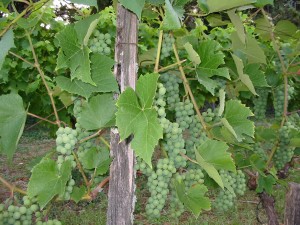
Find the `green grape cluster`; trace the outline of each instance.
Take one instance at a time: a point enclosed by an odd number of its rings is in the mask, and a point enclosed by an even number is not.
[[[285,100],[284,93],[284,85],[281,85],[277,87],[274,89],[273,103],[275,112],[275,118],[281,118],[283,114],[284,108],[284,98]],[[294,87],[288,85],[288,100],[290,100],[291,99],[294,92]]]
[[[77,142],[77,131],[72,129],[73,128],[68,127],[62,128],[64,127],[61,127],[57,130],[56,135],[57,135],[56,142],[57,147],[56,148],[57,152],[63,155],[71,155],[74,148]]]
[[[140,157],[136,157],[136,159],[135,170],[138,171],[138,170],[141,171],[144,175],[149,176],[150,176],[153,171],[152,170],[149,165],[144,162]]]
[[[227,211],[234,206],[234,202],[236,197],[235,193],[230,192],[229,190],[225,189],[226,190],[221,190],[216,198],[215,203],[214,201],[215,208],[219,211]]]
[[[166,89],[163,84],[159,83],[158,83],[157,87],[158,89],[156,93],[154,104],[154,108],[155,108],[157,112],[159,117],[162,118],[166,117],[165,107],[166,105],[165,97],[166,93]]]
[[[253,144],[253,149],[252,149],[254,153],[258,155],[262,160],[267,160],[268,157],[264,149],[262,148],[261,143],[257,142]]]
[[[178,77],[175,75],[167,73],[165,73],[160,76],[160,79],[162,83],[166,89],[166,97],[168,108],[169,110],[173,110],[175,107],[176,103],[180,102],[179,93],[179,84],[182,83],[182,80]]]
[[[61,222],[57,220],[48,220],[48,222],[42,222],[42,215],[43,215],[37,203],[37,199],[35,198],[29,198],[28,196],[24,196],[22,200],[22,204],[14,205],[12,200],[8,199],[4,204],[0,204],[0,225],[25,225],[40,224],[44,224],[61,225]],[[53,223],[48,223],[49,221]]]
[[[269,93],[269,90],[266,88],[257,88],[256,91],[258,95],[258,97],[254,98],[253,102],[254,104],[254,112],[256,119],[261,120],[265,119],[267,106],[267,102]]]
[[[161,59],[163,59],[169,57],[171,53],[173,50],[173,45],[175,41],[174,37],[169,34],[164,34],[163,37],[161,53]]]
[[[70,200],[71,194],[73,190],[75,184],[75,180],[71,177],[69,181],[68,180],[67,185],[64,193],[63,196],[59,196],[63,199],[66,200]]]
[[[106,55],[109,55],[111,52],[111,43],[112,43],[111,39],[111,35],[108,33],[102,34],[99,30],[95,30],[93,33],[93,34],[89,41],[89,46],[92,52],[94,53],[98,53]]]
[[[167,127],[164,130],[165,136],[163,144],[164,149],[168,154],[169,158],[174,162],[176,168],[183,167],[187,166],[186,165],[186,159],[182,157],[180,153],[185,154],[186,154],[186,151],[184,147],[185,146],[185,142],[182,134],[183,130],[180,128],[178,123],[175,123],[169,122]]]
[[[152,171],[151,175],[148,178],[148,180],[147,185],[150,191],[151,195],[148,199],[146,207],[146,214],[151,218],[155,218],[159,217],[161,212],[165,205],[169,192],[169,183],[173,174],[177,171],[172,160],[165,158],[163,159],[159,159],[157,163],[157,167],[156,171]]]
[[[208,123],[213,121],[215,122],[217,122],[221,119],[218,116],[218,110],[220,109],[216,108],[214,110],[210,108],[207,109],[207,110],[202,113],[202,115],[204,119],[205,122]]]
[[[192,117],[194,115],[193,104],[189,101],[191,100],[187,100],[184,102],[178,102],[175,106],[175,111],[176,121],[183,130],[188,129],[193,120]]]
[[[229,186],[232,188],[233,192],[229,190],[225,189],[220,191],[219,194],[216,199],[215,204],[216,209],[220,211],[226,211],[230,209],[230,208],[234,206],[234,201],[237,195],[244,195],[244,194],[246,190],[246,180],[245,175],[241,170],[237,170],[237,172],[235,173],[222,170],[219,171],[223,182],[225,183],[225,186]]]
[[[191,169],[186,172],[187,173],[182,174],[184,180],[186,185],[186,188],[189,188],[194,185],[199,183],[200,184],[204,183],[204,175],[201,169],[197,168],[199,169]]]
[[[176,191],[174,187],[173,186],[171,193],[169,197],[169,208],[170,216],[174,218],[177,218],[181,216],[181,215],[185,210],[185,208],[181,201],[178,199]]]
[[[291,122],[285,122],[284,126],[282,126],[279,130],[279,145],[275,153],[273,158],[276,169],[282,169],[285,165],[286,163],[290,162],[294,154],[295,147],[289,146],[290,142],[290,133],[291,129],[295,129],[295,128]]]

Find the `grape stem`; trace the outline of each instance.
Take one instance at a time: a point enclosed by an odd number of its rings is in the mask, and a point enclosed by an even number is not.
[[[106,131],[104,130],[98,130],[97,132],[79,141],[80,144],[91,139],[95,137],[100,136]],[[106,145],[108,144],[106,143],[105,143]]]
[[[40,66],[32,41],[32,40],[27,30],[26,33],[30,46],[33,56],[35,62],[34,65],[38,71],[40,75],[44,85],[46,89],[48,94],[51,101],[52,106],[54,114],[56,118],[56,123],[60,128],[60,122],[56,107],[52,93],[45,78],[45,75],[43,71]]]
[[[101,190],[109,181],[110,177],[108,177],[103,180],[101,182],[91,193],[90,196],[93,198],[91,199],[95,199],[97,195]]]
[[[200,164],[198,162],[190,158],[186,155],[181,152],[180,151],[180,155],[184,158],[196,164]]]
[[[18,58],[28,64],[33,67],[35,67],[35,65],[22,57],[19,55],[11,51],[9,51],[9,55],[10,54],[16,57],[17,58]]]
[[[37,118],[41,120],[45,121],[52,124],[56,125],[58,123],[49,120],[47,119],[34,114],[27,112],[27,115],[31,116],[35,118]]]
[[[175,63],[165,67],[160,68],[157,72],[163,72],[170,69],[179,65],[179,63],[177,62]],[[180,60],[180,64],[181,64],[187,61],[186,59],[181,61]]]
[[[87,188],[88,194],[90,194],[90,183],[87,178],[82,167],[77,155],[73,150],[72,153],[76,162],[78,168],[83,178]]]
[[[16,192],[20,193],[24,195],[27,195],[26,191],[22,190],[22,189],[15,186],[16,185],[11,184],[2,177],[0,175],[0,182],[10,190],[13,196],[14,191],[15,192]]]
[[[155,73],[157,73],[160,71],[158,70],[159,64],[160,56],[162,44],[163,36],[163,30],[160,30],[158,44],[156,59],[154,70]]]
[[[193,94],[189,85],[189,83],[186,77],[182,66],[180,62],[181,62],[175,43],[173,43],[173,48],[176,59],[178,64],[179,70],[181,74],[184,85],[185,88],[189,95],[194,106],[194,108],[196,112],[202,126],[208,137],[211,138],[211,134],[208,132],[206,123],[205,122],[197,104]]]

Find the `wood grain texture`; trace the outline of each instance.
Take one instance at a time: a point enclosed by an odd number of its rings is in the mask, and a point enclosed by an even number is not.
[[[291,182],[290,184],[289,182],[289,190],[286,195],[285,215],[285,220],[284,224],[287,225],[299,225],[300,223],[300,184],[295,183]]]
[[[133,224],[133,215],[135,204],[135,172],[134,170],[135,156],[133,151],[130,147],[130,137],[120,143],[120,137],[117,128],[111,128],[111,156],[113,159],[110,169],[110,178],[108,198],[107,225],[129,225]],[[136,15],[127,10],[120,5],[118,5],[117,20],[117,32],[115,52],[115,57],[116,65],[114,70],[121,92],[123,91],[129,86],[135,89],[135,87],[137,76],[137,55],[138,21]]]

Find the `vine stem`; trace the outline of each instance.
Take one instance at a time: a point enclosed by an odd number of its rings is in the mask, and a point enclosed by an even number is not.
[[[82,167],[77,155],[73,150],[72,153],[76,162],[78,168],[83,178],[87,188],[88,194],[90,194],[90,183],[87,178]]]
[[[159,72],[158,68],[159,66],[160,54],[162,45],[163,35],[163,30],[160,30],[159,37],[157,52],[155,66],[154,68],[154,72],[157,73]]]
[[[0,175],[0,182],[4,184],[3,185],[7,187],[11,192],[11,193],[16,192],[20,193],[24,195],[27,195],[26,191],[22,190],[22,189],[15,186],[11,184],[2,177]]]
[[[9,55],[10,54],[18,58],[28,64],[33,67],[35,67],[35,65],[22,57],[15,53],[11,51],[9,51]]]
[[[184,158],[196,164],[200,164],[198,162],[190,158],[186,155],[180,152],[180,155]]]
[[[79,141],[80,144],[91,139],[95,137],[100,136],[104,133],[104,130],[98,130],[97,132]]]
[[[281,54],[280,53],[279,47],[277,44],[274,34],[273,30],[274,28],[273,24],[270,22],[269,22],[272,27],[272,31],[271,29],[270,34],[273,44],[274,48],[279,58],[283,74],[284,84],[284,108],[283,117],[281,123],[281,127],[283,126],[285,121],[288,109],[288,82],[287,73],[287,69],[285,66],[284,61]],[[261,11],[265,18],[269,21],[268,17],[264,9],[262,7]]]
[[[272,149],[267,161],[266,165],[266,169],[268,169],[271,163],[273,157],[277,149],[279,142],[278,138],[276,142],[276,143]]]
[[[37,6],[42,5],[48,2],[50,0],[41,0],[35,3],[32,3],[19,14],[18,15],[15,19],[10,22],[0,33],[0,37],[2,37],[10,28],[13,24],[14,24],[20,19],[24,16],[32,9],[33,9]]]
[[[30,46],[34,59],[35,62],[34,65],[37,69],[45,86],[51,101],[51,102],[55,117],[56,117],[56,123],[60,128],[60,122],[56,107],[52,93],[49,87],[45,78],[45,75],[43,71],[40,66],[36,53],[34,47],[32,43],[32,40],[28,32],[26,30],[26,33]]]
[[[101,190],[109,181],[110,177],[108,177],[103,180],[101,182],[91,193],[90,195],[92,198],[93,200]]]
[[[179,63],[177,62],[175,63],[165,67],[163,67],[157,70],[159,71],[156,72],[162,72],[170,69],[179,65]],[[180,64],[181,64],[187,61],[186,59],[181,61],[180,60]]]
[[[177,49],[175,44],[174,42],[173,47],[174,53],[177,61],[179,70],[181,74],[184,85],[189,95],[194,106],[194,108],[205,132],[207,133],[208,137],[212,138],[211,137],[211,134],[208,132],[207,127],[207,126],[197,104],[193,94],[189,85],[189,83],[186,77],[182,66],[180,62],[181,62],[180,58],[179,57]]]
[[[34,117],[39,119],[50,123],[55,125],[58,123],[49,120],[47,119],[34,114],[27,112],[27,115]]]

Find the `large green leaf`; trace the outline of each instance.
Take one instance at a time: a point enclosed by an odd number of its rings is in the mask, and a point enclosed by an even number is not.
[[[181,181],[175,181],[174,184],[177,195],[179,199],[184,205],[186,207],[193,213],[196,218],[199,216],[202,210],[210,210],[211,208],[211,203],[208,197],[205,197],[205,193],[206,194],[208,190],[206,186],[202,184],[198,184],[191,186],[186,192],[186,189],[185,184]]]
[[[79,95],[89,99],[92,93],[107,92],[118,91],[118,85],[114,76],[111,69],[114,64],[114,60],[110,59],[109,57],[98,54],[93,54],[91,58],[92,66],[91,70],[92,76],[93,81],[95,82],[97,86],[94,86],[90,84],[85,83],[77,79],[72,80],[72,81],[68,78],[60,76],[55,79],[57,83],[60,88],[70,93]]]
[[[233,9],[231,11],[230,9],[227,13],[231,21],[235,27],[237,34],[240,39],[241,42],[245,44],[245,39],[246,39],[244,26],[242,21],[239,15],[234,12],[237,10]]]
[[[2,67],[6,56],[11,48],[15,47],[14,40],[14,35],[13,30],[9,29],[4,35],[0,41],[0,50],[1,48],[0,55],[0,71]]]
[[[210,12],[209,13],[222,11],[234,8],[241,6],[248,5],[257,1],[255,0],[232,0],[228,1],[220,0],[198,0],[198,2],[199,6],[203,9],[206,9],[206,12]]]
[[[242,60],[237,56],[233,54],[232,56],[234,60],[237,70],[239,77],[239,78],[244,85],[246,85],[249,90],[255,95],[257,95],[256,91],[255,90],[254,86],[250,78],[247,74],[244,73],[244,65]]]
[[[78,121],[83,128],[87,130],[96,130],[107,127],[113,126],[115,123],[115,116],[116,110],[115,101],[112,94],[101,94],[103,95],[98,95],[91,98],[90,101],[84,104],[82,110],[81,115]]]
[[[15,94],[4,95],[0,96],[0,152],[7,155],[11,159],[15,151],[20,138],[23,132],[27,114],[24,108],[22,99],[19,95]]]
[[[86,46],[87,46],[88,42],[89,39],[93,31],[97,25],[100,17],[99,14],[95,14],[93,15],[88,17],[84,19],[77,22],[74,26],[75,29],[77,34],[78,40],[78,42]]]
[[[196,70],[198,82],[199,81],[213,96],[215,88],[218,86],[218,83],[210,78],[213,76],[219,76],[224,77],[228,79],[230,79],[229,72],[227,68],[220,68],[220,65],[224,64],[224,60],[225,56],[221,50],[220,51],[220,46],[216,41],[212,40],[206,40],[201,42],[196,50],[200,57],[201,61],[200,65],[198,66]]]
[[[109,156],[110,155],[109,150],[110,149],[104,148],[99,149],[94,147],[85,152],[83,156],[80,159],[84,168],[90,170],[92,170],[97,169],[97,173],[98,175],[102,175],[106,173],[108,171],[111,160]]]
[[[244,105],[239,101],[237,100],[230,100],[226,102],[224,117],[228,122],[233,129],[236,135],[237,141],[241,141],[245,138],[244,134],[245,135],[252,137],[254,136],[254,122],[253,122],[247,118],[254,115],[249,108]]]
[[[242,54],[242,55],[248,59],[248,63],[250,64],[255,63],[262,63],[266,64],[266,57],[264,52],[260,46],[257,40],[249,35],[249,33],[246,37],[246,45],[241,42],[239,37],[238,36],[237,32],[233,32],[231,35],[232,45],[232,47],[235,53],[238,55]]]
[[[71,79],[77,79],[90,84],[96,86],[95,82],[91,79],[91,72],[89,55],[90,51],[88,47],[81,44],[78,40],[77,33],[73,25],[68,25],[60,32],[56,36],[57,39],[61,48],[59,54],[57,61],[57,70],[59,69],[68,67],[71,71]]]
[[[293,38],[298,29],[296,25],[291,22],[287,20],[281,20],[276,24],[274,32],[276,36],[280,37],[283,40],[287,40],[291,38]]]
[[[188,57],[191,62],[196,66],[200,64],[201,62],[200,56],[199,55],[194,49],[192,45],[188,42],[184,44],[184,47],[188,54]]]
[[[37,165],[33,168],[31,177],[29,181],[28,186],[27,193],[30,198],[37,197],[37,200],[41,208],[44,208],[52,199],[54,197],[58,195],[63,195],[65,191],[66,184],[70,178],[72,169],[70,160],[64,161],[59,170],[56,161],[51,159],[47,158],[44,159]]]
[[[209,140],[206,141],[197,148],[197,151],[199,154],[205,161],[213,166],[218,170],[222,169],[231,171],[235,172],[236,170],[235,165],[231,156],[231,153],[227,152],[227,151],[229,147],[226,143],[221,141],[207,139]]]
[[[272,24],[271,26],[269,19],[265,17],[263,17],[256,20],[255,21],[256,26],[255,27],[255,32],[259,35],[259,39],[260,38],[267,41],[271,40],[271,35],[273,31],[272,28]]]
[[[139,19],[141,19],[141,14],[145,4],[145,0],[129,0],[131,1],[125,0],[119,0],[119,1],[123,6],[136,14]]]
[[[71,199],[75,201],[77,203],[81,200],[84,195],[86,191],[86,187],[84,186],[79,187],[81,188],[77,187],[74,187],[71,194]]]
[[[181,22],[184,16],[184,8],[185,4],[186,4],[192,0],[176,0],[172,1],[168,0],[165,0],[165,16],[163,20],[163,29],[168,30],[172,30],[181,28]]]
[[[257,193],[261,193],[261,192],[265,191],[269,194],[272,194],[273,192],[273,185],[276,184],[276,180],[272,175],[268,174],[266,177],[262,176],[259,176],[258,181],[258,183],[256,191]]]
[[[269,87],[269,86],[266,80],[264,72],[261,70],[260,69],[260,64],[248,64],[244,69],[244,73],[248,75],[252,82],[255,87]]]
[[[159,76],[158,74],[146,74],[148,75],[141,76],[138,81],[136,87],[136,93],[132,88],[128,87],[120,96],[117,102],[118,110],[116,116],[116,123],[120,133],[121,141],[133,134],[134,136],[131,146],[137,155],[143,159],[148,165],[152,166],[151,159],[155,146],[163,136],[163,131],[157,119],[157,113],[152,106],[157,85],[157,81]]]

